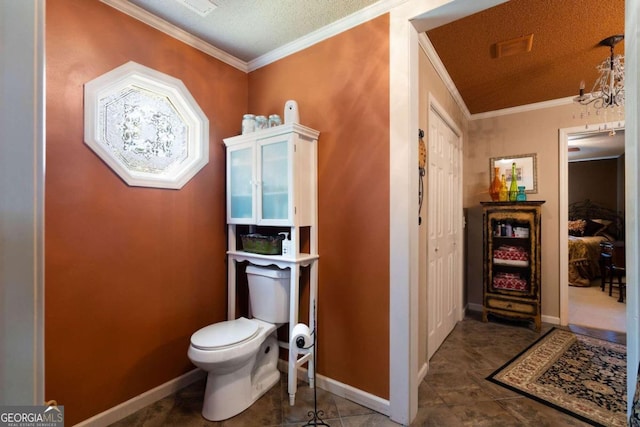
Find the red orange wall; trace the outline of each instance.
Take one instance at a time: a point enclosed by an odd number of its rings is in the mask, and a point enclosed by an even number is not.
[[[319,229],[319,281],[318,310],[319,332],[318,373],[381,397],[388,398],[389,388],[389,79],[389,15],[385,15],[253,72],[249,76],[249,112],[260,114],[282,113],[285,101],[292,98],[299,103],[301,123],[321,131],[318,145]]]
[[[204,325],[226,319],[226,301],[224,157],[222,138],[236,134],[248,101],[248,75],[149,27],[96,0],[58,0],[46,2],[47,127],[46,132],[45,265],[46,303],[45,335],[46,399],[55,399],[64,406],[68,425],[81,421],[193,369],[186,355],[191,333]],[[83,84],[130,60],[181,79],[210,120],[209,163],[180,190],[129,187],[83,143]]]

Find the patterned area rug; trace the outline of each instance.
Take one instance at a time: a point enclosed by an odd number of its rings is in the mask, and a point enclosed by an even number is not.
[[[486,379],[562,411],[594,426],[626,426],[626,346],[574,333],[570,331],[554,328],[517,356]]]

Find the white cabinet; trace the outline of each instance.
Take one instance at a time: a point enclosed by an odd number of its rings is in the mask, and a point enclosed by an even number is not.
[[[235,319],[237,264],[247,262],[258,265],[275,265],[283,269],[290,268],[290,302],[289,337],[298,321],[301,268],[309,268],[309,327],[313,331],[316,323],[318,274],[317,227],[317,144],[319,132],[298,124],[287,124],[246,134],[224,139],[227,152],[227,178],[228,268],[228,319]],[[266,255],[247,252],[238,247],[239,227],[245,230],[254,225],[275,235],[283,229],[289,229],[292,249],[288,254]],[[313,357],[316,347],[299,354],[289,347],[288,378],[289,401],[293,405],[297,388],[297,368],[307,362],[309,383],[313,387],[314,372]],[[301,228],[305,228],[305,244],[301,245]]]
[[[271,226],[311,226],[315,224],[316,176],[316,147],[318,132],[297,124],[289,124],[263,130],[248,134],[224,139],[227,150],[227,224],[251,224]]]

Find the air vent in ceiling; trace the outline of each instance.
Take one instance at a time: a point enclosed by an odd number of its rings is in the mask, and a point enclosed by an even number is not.
[[[530,52],[532,48],[533,38],[533,33],[528,35],[519,37],[501,42],[497,42],[494,46],[494,57],[499,58]]]
[[[174,0],[178,3],[188,8],[204,18],[215,9],[218,8],[216,4],[209,0]]]

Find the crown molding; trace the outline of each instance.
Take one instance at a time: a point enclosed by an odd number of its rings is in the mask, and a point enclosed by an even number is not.
[[[275,49],[251,61],[245,62],[164,20],[137,6],[126,0],[99,0],[107,5],[152,27],[172,37],[246,73],[253,71],[320,42],[386,13],[395,7],[408,0],[383,0],[339,20],[325,26],[281,47]]]
[[[477,120],[525,112],[573,104],[574,96],[535,103],[497,110],[482,113],[472,114],[469,120]]]
[[[184,43],[237,69],[246,73],[248,72],[248,66],[247,62],[241,60],[189,33],[168,22],[125,0],[99,0],[107,5],[148,25]]]
[[[388,12],[409,0],[383,0],[317,30],[303,37],[271,51],[249,62],[243,61],[133,4],[126,0],[99,0],[103,3],[156,29],[182,42],[243,72],[248,73],[309,47]],[[471,114],[468,109],[454,83],[425,33],[421,32],[418,38],[419,44],[432,64],[448,90],[468,120],[477,120],[570,104],[573,102],[573,97],[564,98],[548,101],[481,113]]]
[[[437,73],[440,77],[453,98],[458,105],[467,120],[471,119],[471,115],[463,99],[456,86],[436,52],[432,44],[424,32],[419,34],[418,41],[420,46],[427,56]]]
[[[248,71],[251,72],[290,55],[300,51],[343,32],[377,17],[388,12],[399,5],[404,3],[408,0],[382,0],[371,5],[341,19],[325,26],[306,35],[271,51],[255,59],[248,62]]]

